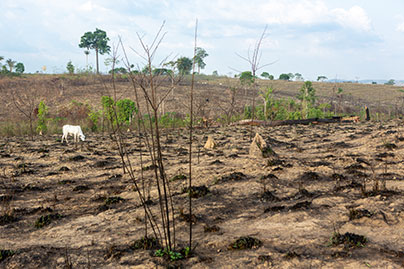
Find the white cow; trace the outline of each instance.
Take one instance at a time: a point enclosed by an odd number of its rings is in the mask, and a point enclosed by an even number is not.
[[[69,134],[74,136],[74,142],[79,142],[79,137],[83,142],[85,139],[85,137],[82,131],[80,126],[68,125],[64,125],[63,128],[62,144],[64,139],[66,140],[66,143],[68,143],[67,138]]]

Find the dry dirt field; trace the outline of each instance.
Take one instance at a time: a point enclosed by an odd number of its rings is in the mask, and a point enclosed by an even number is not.
[[[223,127],[197,131],[194,150],[194,185],[203,187],[200,197],[193,199],[195,218],[194,239],[197,246],[193,257],[172,263],[170,267],[197,268],[402,268],[404,264],[404,122],[396,120],[383,123],[365,122],[354,124],[331,124],[303,126],[253,127],[253,133],[259,132],[269,143],[280,158],[274,161],[250,158],[249,154],[250,138],[250,127],[240,126]],[[0,202],[2,212],[11,211],[13,218],[2,217],[0,225],[1,268],[64,268],[67,257],[75,268],[164,268],[168,264],[161,258],[152,256],[149,250],[132,250],[133,242],[143,236],[143,212],[132,182],[122,171],[117,150],[109,137],[88,133],[86,142],[77,147],[60,143],[60,135],[37,137],[34,142],[20,137],[2,138],[0,142]],[[165,165],[168,178],[181,174],[187,174],[187,133],[176,130],[163,136]],[[187,206],[187,194],[182,191],[187,181],[182,179],[171,182],[176,207],[177,240],[186,244],[188,224],[180,215],[181,205]],[[229,245],[240,237],[251,237],[254,246],[250,249],[238,250],[229,249]],[[140,150],[135,136],[128,134],[129,147],[135,164]],[[210,134],[219,145],[215,150],[204,150],[203,145]],[[34,227],[40,216],[48,217],[51,222],[42,221],[43,227]],[[152,208],[157,209],[156,191],[152,191]],[[14,255],[6,257],[4,250],[12,250]],[[379,185],[379,191],[371,191],[377,181]],[[147,177],[152,178],[152,171],[144,171]]]

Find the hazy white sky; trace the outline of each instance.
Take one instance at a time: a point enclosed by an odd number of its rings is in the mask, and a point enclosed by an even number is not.
[[[337,1],[325,0],[214,0],[199,0],[193,1],[181,0],[94,0],[90,1],[80,0],[59,1],[41,0],[0,0],[0,7],[0,56],[25,63],[26,72],[34,72],[46,65],[48,73],[56,73],[65,72],[67,63],[70,59],[76,67],[84,68],[86,59],[83,50],[78,47],[81,36],[88,31],[93,31],[97,28],[105,30],[112,43],[116,43],[120,35],[126,46],[140,51],[136,33],[144,35],[146,41],[150,41],[165,19],[166,36],[160,47],[156,61],[170,54],[191,57],[193,52],[193,40],[195,20],[199,19],[198,46],[202,47],[210,54],[205,60],[207,65],[203,72],[209,74],[216,70],[221,74],[227,75],[236,73],[233,69],[241,71],[250,70],[249,65],[237,56],[236,53],[246,56],[249,48],[253,47],[266,25],[268,25],[268,35],[263,44],[261,64],[277,62],[259,71],[265,71],[277,77],[282,73],[301,73],[305,79],[315,79],[322,74],[329,78],[356,79],[404,79],[404,1],[396,0],[341,0]],[[133,63],[143,65],[142,60],[131,52],[130,57]],[[95,55],[91,52],[89,60],[90,64],[95,65]],[[101,70],[105,72],[104,57],[101,57]]]

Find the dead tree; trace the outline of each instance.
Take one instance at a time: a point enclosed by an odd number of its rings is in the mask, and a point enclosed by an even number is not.
[[[254,91],[252,98],[252,120],[256,119],[255,118],[255,102],[256,94],[258,87],[258,85],[256,81],[256,72],[261,69],[276,62],[277,61],[270,63],[261,65],[260,61],[262,57],[262,53],[261,49],[262,43],[266,36],[267,26],[268,25],[266,25],[263,32],[257,42],[256,42],[252,53],[248,49],[247,55],[246,57],[236,53],[240,58],[244,60],[250,65],[252,77],[252,82],[251,87]],[[251,136],[251,141],[252,139],[252,125],[250,130]]]
[[[12,99],[13,103],[16,108],[23,116],[29,123],[31,139],[33,139],[35,132],[34,128],[34,124],[38,114],[38,106],[41,100],[44,100],[48,94],[49,90],[55,85],[44,85],[43,83],[35,82],[34,83],[22,80],[15,83],[12,87]]]

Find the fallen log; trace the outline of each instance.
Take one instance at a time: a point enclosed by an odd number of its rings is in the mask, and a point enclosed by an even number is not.
[[[266,126],[273,126],[290,125],[294,125],[301,124],[306,125],[310,124],[329,123],[336,123],[341,122],[341,117],[335,117],[331,118],[313,118],[309,119],[293,120],[283,120],[268,122],[270,123]]]
[[[280,120],[270,121],[254,120],[248,119],[239,121],[233,124],[234,125],[242,125],[263,126],[272,126],[293,125],[301,124],[305,125],[312,124],[329,123],[350,122],[358,122],[359,118],[360,117],[348,117],[344,118],[340,117],[335,117],[331,118],[313,118],[309,119],[293,120]]]

